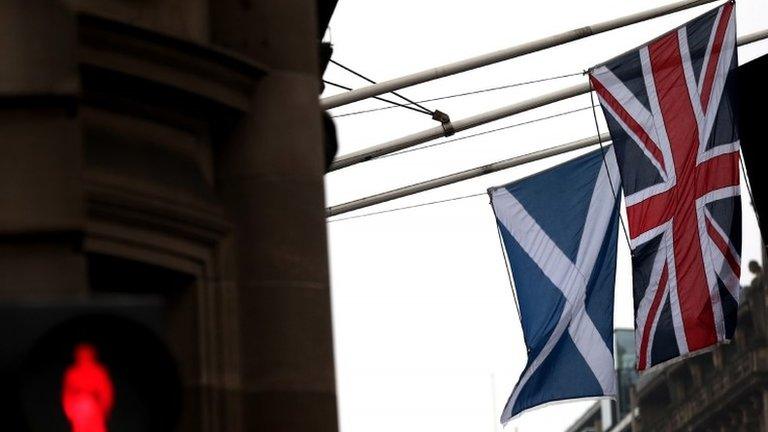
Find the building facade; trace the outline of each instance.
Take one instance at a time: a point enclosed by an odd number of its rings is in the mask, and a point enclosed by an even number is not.
[[[633,423],[632,431],[768,431],[768,324],[766,315],[767,293],[761,276],[757,276],[751,286],[743,288],[736,333],[732,343],[719,345],[709,352],[688,358],[642,375],[638,381],[633,394],[633,405],[640,411]]]
[[[615,335],[619,396],[616,403],[597,402],[566,431],[571,432],[695,432],[747,432],[768,431],[768,315],[768,296],[760,266],[753,262],[750,267],[754,274],[752,285],[743,288],[735,337],[731,343],[718,345],[710,351],[654,368],[639,376],[634,370],[634,339],[630,331],[617,330]]]
[[[0,48],[0,140],[3,150],[0,160],[0,302],[11,310],[16,305],[46,307],[107,299],[118,308],[139,299],[151,299],[159,310],[156,331],[175,361],[182,390],[177,431],[336,431],[337,421],[323,186],[325,163],[319,102],[317,3],[313,0],[11,0],[0,2]],[[27,328],[29,315],[19,313],[17,329]],[[132,383],[115,382],[116,392]],[[117,392],[114,416],[122,403]],[[48,414],[27,412],[27,418]]]

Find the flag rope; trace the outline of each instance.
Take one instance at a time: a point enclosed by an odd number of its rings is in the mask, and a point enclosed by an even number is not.
[[[750,203],[753,209],[758,225],[758,230],[762,226],[760,222],[760,218],[756,208],[755,207],[755,202],[752,190],[750,181],[747,175],[745,167],[744,158],[742,151],[740,149],[739,153],[741,170],[744,178],[744,183],[748,192],[750,199]],[[763,244],[763,249],[768,249],[768,245]]]
[[[511,271],[510,265],[510,261],[507,255],[504,245],[502,236],[501,231],[497,222],[497,232],[505,268],[509,283],[519,320],[522,327],[522,318],[518,299],[516,294],[514,282]],[[493,209],[492,203],[488,202],[491,204],[495,219],[496,217],[495,209]],[[529,353],[531,351],[526,342],[526,349]],[[490,192],[489,197],[490,199]]]
[[[594,98],[591,80],[589,80],[590,84],[590,92],[589,92],[592,108],[594,122],[598,137],[598,143],[601,150],[603,163],[605,167],[610,186],[612,190],[617,190],[617,194],[619,191],[615,187],[612,180],[609,167],[608,166],[605,157],[605,152],[600,133],[598,119],[595,108]],[[619,221],[631,256],[634,257],[634,253],[631,244],[630,238],[620,211],[619,212]]]

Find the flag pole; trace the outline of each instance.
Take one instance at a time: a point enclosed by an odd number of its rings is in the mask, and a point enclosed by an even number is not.
[[[500,108],[458,120],[452,122],[454,131],[458,132],[504,118],[549,104],[579,95],[588,93],[590,89],[589,82],[576,85]],[[443,126],[437,126],[407,136],[338,157],[330,166],[329,171],[333,171],[343,168],[422,143],[438,138],[443,137],[445,132]]]
[[[517,114],[586,93],[590,91],[589,82],[572,86],[490,111],[452,122],[454,131],[458,132]],[[417,145],[444,136],[445,130],[443,126],[437,126],[413,134],[337,157],[331,165],[328,171],[333,171]],[[743,36],[737,39],[737,45],[740,46],[768,38],[768,29]]]
[[[713,2],[718,0],[684,0],[667,5],[632,14],[622,17],[575,29],[512,47],[481,55],[453,63],[415,73],[357,89],[337,95],[327,97],[320,100],[321,107],[327,110],[414,85],[475,69],[570,42],[576,40],[676,12]]]
[[[519,156],[488,164],[448,175],[392,190],[327,208],[327,216],[329,217],[360,209],[451,184],[485,175],[509,168],[560,154],[595,145],[601,142],[605,143],[610,141],[610,134],[604,133],[602,134]]]
[[[748,44],[768,38],[768,29],[765,30],[754,32],[737,39],[737,45],[739,46]]]

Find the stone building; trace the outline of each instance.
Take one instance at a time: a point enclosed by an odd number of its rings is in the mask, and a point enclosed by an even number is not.
[[[766,312],[768,297],[762,277],[758,275],[752,285],[744,288],[740,305],[737,330],[732,343],[717,346],[710,352],[694,356],[640,376],[633,393],[633,406],[638,409],[639,415],[633,421],[632,430],[636,432],[649,431],[732,431],[737,432],[768,431],[768,318]]]
[[[619,404],[596,401],[566,432],[679,432],[683,431],[722,432],[745,432],[768,431],[768,315],[768,292],[763,281],[762,269],[753,261],[749,267],[755,275],[751,285],[743,288],[736,334],[732,343],[717,346],[711,351],[654,368],[643,374],[630,373],[634,368],[634,355],[623,360],[621,353],[634,344],[628,334],[616,334],[617,373],[619,377]],[[624,337],[624,350],[619,345],[620,335]]]
[[[148,297],[159,304],[158,333],[178,365],[181,399],[178,431],[336,431],[337,423],[323,184],[325,165],[322,122],[319,106],[318,42],[336,1],[306,0],[9,0],[0,3],[0,144],[0,303],[7,305],[30,304],[52,308],[68,302],[108,299],[118,307]],[[31,315],[20,313],[14,329],[6,321],[5,334],[24,332],[32,326]],[[27,412],[27,419],[50,415],[63,425],[62,413]],[[3,419],[20,414],[4,405]],[[116,382],[118,390],[131,382]]]

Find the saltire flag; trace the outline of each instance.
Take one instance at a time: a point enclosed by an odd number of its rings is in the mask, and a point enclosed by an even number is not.
[[[522,180],[488,190],[509,266],[513,277],[524,338],[528,353],[527,364],[501,415],[504,424],[523,411],[547,402],[587,397],[615,397],[616,389],[612,339],[615,271],[618,227],[618,187],[619,175],[612,148],[597,150]]]
[[[590,82],[597,93],[609,127],[621,174],[633,255],[633,275],[637,368],[641,371],[668,360],[687,355],[731,338],[735,330],[739,292],[741,222],[739,176],[739,141],[735,112],[736,27],[734,5],[727,3],[654,40],[648,44],[591,69]]]

